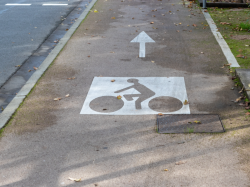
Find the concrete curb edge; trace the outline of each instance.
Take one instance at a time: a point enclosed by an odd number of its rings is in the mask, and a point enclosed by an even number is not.
[[[237,61],[230,49],[228,45],[224,39],[219,31],[217,31],[217,27],[209,13],[202,10],[204,11],[202,11],[205,18],[209,25],[212,32],[221,48],[229,64],[231,63],[231,67],[240,67],[240,66]]]
[[[250,81],[250,69],[236,69],[235,74],[239,79],[243,87],[248,99],[250,99],[250,83],[249,85]]]
[[[37,82],[41,77],[50,65],[56,58],[60,52],[69,40],[81,23],[86,17],[91,9],[97,1],[98,0],[92,0],[90,3],[77,20],[60,40],[56,47],[55,47],[39,67],[36,71],[29,79],[26,83],[21,89],[0,115],[0,129],[1,129],[6,125],[20,105],[33,88]]]

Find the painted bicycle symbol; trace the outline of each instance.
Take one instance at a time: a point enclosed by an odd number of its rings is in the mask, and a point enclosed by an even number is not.
[[[122,94],[123,97],[129,102],[134,101],[135,109],[137,110],[141,110],[142,108],[142,102],[143,102],[152,97],[155,95],[155,92],[150,89],[144,85],[140,83],[138,79],[132,79],[134,78],[126,80],[128,83],[132,83],[133,85],[127,87],[116,91],[113,93],[121,93],[127,90],[133,89],[140,93],[132,94]],[[104,96],[96,98],[90,102],[90,107],[91,109],[96,111],[105,113],[114,112],[121,109],[124,105],[124,101],[121,99],[117,99],[117,97],[113,96]],[[182,103],[179,99],[173,97],[167,96],[159,96],[161,97],[156,97],[150,100],[148,104],[148,107],[155,111],[160,112],[171,112],[176,111],[182,108],[183,104]]]
[[[85,100],[82,108],[80,114],[126,115],[135,115],[156,114],[160,113],[171,114],[190,114],[189,105],[183,105],[184,100],[188,100],[186,90],[184,77],[95,77],[93,80]],[[121,99],[116,98],[120,95]],[[116,81],[110,81],[114,79]]]

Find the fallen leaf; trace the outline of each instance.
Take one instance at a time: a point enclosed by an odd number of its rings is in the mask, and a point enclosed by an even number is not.
[[[159,116],[163,116],[163,114],[162,113],[158,113]]]
[[[79,182],[81,181],[81,178],[79,179],[69,177],[68,179],[72,181]]]
[[[187,163],[184,161],[178,161],[180,162],[176,162],[175,165],[179,165]]]
[[[117,19],[115,17],[111,17],[111,19]]]
[[[239,102],[242,98],[243,97],[240,97],[236,99],[235,102]]]
[[[20,65],[16,65],[15,67],[20,67]]]
[[[94,13],[98,13],[98,12],[95,8]]]
[[[28,70],[28,72],[31,72],[33,70]]]
[[[189,104],[190,103],[186,100],[182,103],[185,105]]]
[[[110,53],[116,53],[112,51],[111,51]]]
[[[74,77],[70,78],[67,79],[72,80],[76,78]]]
[[[69,97],[71,95],[68,94],[66,95],[65,96],[65,97]]]
[[[154,22],[150,22],[150,24],[154,24]]]
[[[250,112],[247,112],[246,115],[250,115]]]
[[[33,67],[35,71],[36,70],[39,69],[37,67]]]
[[[168,171],[168,169],[164,169],[164,171]]]
[[[194,24],[192,26],[196,27],[198,25]]]
[[[153,63],[155,63],[155,61],[150,61]]]
[[[65,29],[65,31],[68,31],[70,29]]]
[[[186,141],[182,141],[178,142],[178,144],[184,144],[185,142]]]
[[[244,55],[240,54],[235,57],[237,57],[242,58],[243,56]]]
[[[244,86],[239,92],[239,93],[243,92],[244,88]]]
[[[54,101],[58,101],[62,99],[60,98],[54,98]]]
[[[123,97],[119,95],[118,97],[117,95],[117,99],[121,99]]]
[[[224,22],[220,22],[220,24],[225,25],[230,25],[230,23]]]
[[[111,82],[115,82],[114,78],[112,81],[111,79]]]
[[[90,57],[89,55],[88,57]]]
[[[194,123],[199,124],[201,124],[201,122],[196,120],[195,119]]]

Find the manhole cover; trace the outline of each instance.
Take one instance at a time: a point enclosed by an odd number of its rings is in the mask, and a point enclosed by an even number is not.
[[[157,118],[158,132],[161,133],[198,133],[225,132],[222,124],[220,120],[219,115],[201,114],[178,114],[176,115],[167,115],[159,116],[158,114]]]

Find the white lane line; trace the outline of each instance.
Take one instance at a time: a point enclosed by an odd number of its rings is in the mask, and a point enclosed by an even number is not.
[[[69,4],[44,4],[41,6],[67,6]]]
[[[7,6],[30,6],[32,4],[4,4]]]
[[[212,32],[220,46],[229,64],[231,63],[231,67],[240,67],[240,66],[237,61],[235,57],[231,51],[229,47],[219,31],[218,30],[216,25],[208,12],[204,12],[204,9],[203,12],[204,16],[208,23]]]

